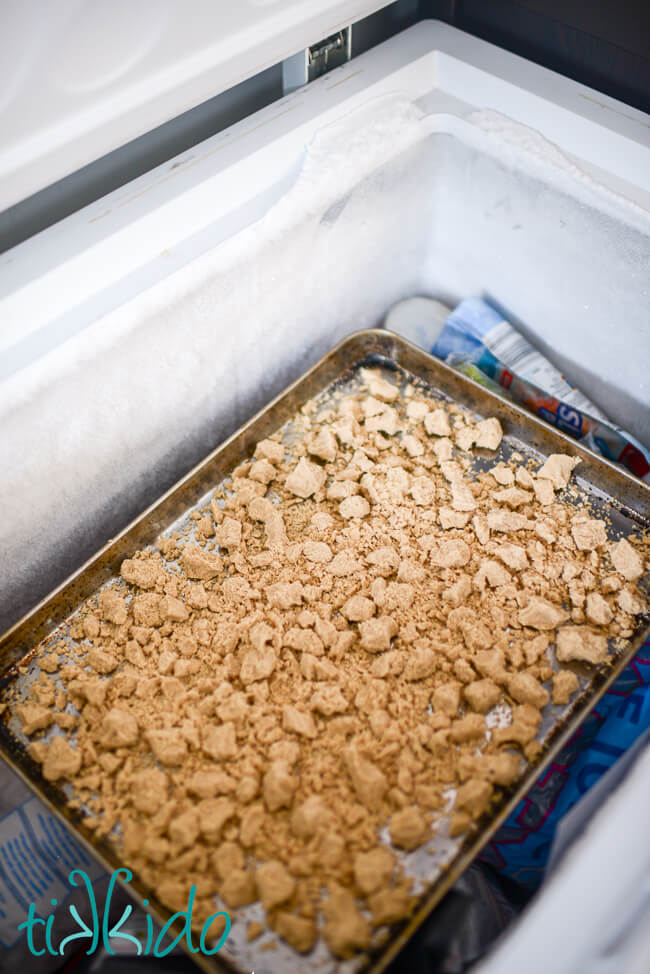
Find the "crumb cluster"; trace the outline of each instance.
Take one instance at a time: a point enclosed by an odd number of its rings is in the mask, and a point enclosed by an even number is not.
[[[568,703],[580,686],[574,663],[601,664],[612,646],[630,637],[646,600],[636,586],[645,569],[646,541],[610,540],[606,523],[565,497],[576,459],[554,454],[536,471],[516,458],[497,462],[502,433],[498,419],[477,420],[459,407],[431,399],[412,385],[401,388],[376,370],[367,370],[360,393],[338,392],[325,410],[315,401],[304,406],[289,446],[280,432],[264,440],[194,519],[192,538],[170,537],[122,562],[120,579],[85,606],[66,638],[36,658],[41,674],[15,710],[46,780],[70,783],[87,825],[117,844],[121,857],[171,910],[185,907],[190,884],[197,885],[196,922],[214,913],[215,895],[233,912],[259,900],[269,928],[299,952],[309,952],[321,936],[337,958],[370,948],[380,929],[408,915],[415,901],[403,854],[427,844],[439,826],[451,788],[455,793],[450,835],[464,834],[540,752],[537,737],[545,706]],[[490,713],[505,706],[512,719],[490,725]],[[474,457],[494,457],[482,472],[472,471]],[[250,939],[259,938],[265,927],[250,923]]]

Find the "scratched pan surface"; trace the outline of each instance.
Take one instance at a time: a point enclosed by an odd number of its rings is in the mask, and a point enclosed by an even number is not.
[[[201,507],[239,462],[251,456],[257,441],[282,427],[288,442],[297,427],[300,407],[315,396],[321,408],[328,408],[333,390],[358,391],[360,366],[372,364],[392,372],[394,382],[415,384],[421,394],[465,406],[479,416],[499,416],[505,433],[498,459],[506,459],[515,451],[540,463],[549,453],[562,452],[581,457],[573,490],[565,494],[568,504],[588,501],[596,513],[606,518],[611,539],[642,533],[650,525],[650,489],[618,468],[581,448],[577,443],[391,333],[368,330],[353,335],[338,346],[216,450],[53,593],[0,639],[0,703],[8,703],[0,723],[0,754],[22,778],[111,872],[122,864],[110,837],[100,840],[81,823],[82,812],[71,810],[65,802],[73,795],[70,786],[59,787],[44,781],[39,766],[27,755],[27,742],[13,713],[16,696],[23,696],[39,673],[38,658],[55,640],[60,644],[81,605],[117,577],[122,560],[175,530],[189,538],[193,524],[189,513]],[[471,834],[452,839],[447,836],[448,808],[440,814],[431,843],[401,857],[405,871],[413,877],[419,903],[411,918],[394,929],[382,931],[381,941],[370,955],[336,963],[322,940],[308,957],[301,957],[268,932],[250,945],[245,938],[248,921],[265,919],[259,903],[238,912],[226,944],[214,959],[194,954],[192,960],[205,970],[289,974],[371,971],[378,972],[385,968],[477,854],[643,643],[650,628],[641,617],[631,638],[601,669],[580,672],[580,691],[568,707],[547,706],[538,737],[543,743],[542,753],[517,784],[494,805]],[[162,923],[170,914],[136,876],[128,888],[137,899],[149,898],[148,911]],[[494,464],[494,455],[473,458],[475,470]]]

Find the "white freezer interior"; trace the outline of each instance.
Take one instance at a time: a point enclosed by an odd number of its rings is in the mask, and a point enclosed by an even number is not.
[[[650,347],[648,318],[650,275],[650,154],[647,119],[611,101],[595,111],[576,84],[557,89],[558,77],[457,31],[433,23],[412,29],[0,256],[0,547],[4,569],[0,582],[0,628],[18,617],[201,457],[347,333],[378,324],[393,301],[420,292],[454,302],[469,294],[486,294],[509,314],[610,416],[646,442],[650,428]],[[520,123],[527,112],[544,126],[544,135]],[[562,138],[586,158],[557,146]]]
[[[379,324],[393,301],[415,294],[430,294],[452,303],[472,293],[490,297],[609,415],[647,444],[650,438],[650,130],[647,117],[450,28],[421,24],[0,256],[0,631],[21,615],[228,434],[348,332]]]

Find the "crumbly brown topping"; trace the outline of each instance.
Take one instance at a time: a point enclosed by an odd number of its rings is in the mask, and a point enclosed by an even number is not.
[[[377,929],[409,913],[415,897],[399,851],[424,845],[445,820],[445,798],[457,790],[450,834],[461,834],[483,815],[503,787],[512,786],[539,749],[535,741],[546,705],[567,703],[580,686],[576,673],[549,664],[602,663],[609,647],[630,635],[646,601],[635,585],[644,570],[645,542],[632,539],[609,543],[606,524],[564,497],[576,460],[552,455],[537,471],[513,460],[494,462],[503,435],[497,419],[475,420],[457,407],[427,399],[411,386],[402,391],[387,377],[368,369],[363,394],[339,394],[334,408],[303,407],[299,434],[288,448],[279,433],[263,441],[195,518],[192,538],[172,536],[122,562],[121,579],[88,604],[70,629],[74,656],[63,639],[40,658],[41,675],[15,712],[48,781],[69,781],[89,826],[116,843],[123,859],[172,910],[185,903],[189,886],[196,883],[199,914],[209,916],[215,894],[233,911],[260,900],[270,929],[299,952],[309,952],[320,936],[338,957],[369,948]],[[493,458],[489,469],[472,474],[473,450]],[[497,707],[512,709],[511,721],[496,727],[489,717]],[[253,921],[247,936],[256,940],[263,928]]]

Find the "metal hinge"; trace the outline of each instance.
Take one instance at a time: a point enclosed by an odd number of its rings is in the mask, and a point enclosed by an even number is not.
[[[351,38],[352,30],[350,26],[330,36],[286,59],[283,63],[283,91],[285,95],[333,69],[349,61],[351,56]]]

